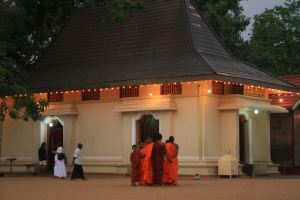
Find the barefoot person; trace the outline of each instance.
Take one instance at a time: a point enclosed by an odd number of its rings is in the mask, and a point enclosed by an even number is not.
[[[169,137],[169,141],[166,145],[166,152],[164,167],[164,174],[163,181],[165,185],[177,185],[178,179],[178,160],[177,155],[178,157],[179,146],[173,141],[175,140],[173,136],[171,136]]]
[[[67,177],[65,165],[65,155],[61,144],[59,144],[54,158],[55,162],[54,171],[54,177],[59,178],[63,178]]]
[[[140,180],[140,160],[139,155],[137,149],[137,145],[132,145],[132,151],[130,155],[131,167],[131,183],[134,187],[135,186],[137,182],[138,184]]]
[[[72,179],[79,178],[84,180],[87,178],[85,178],[82,166],[81,155],[81,150],[83,146],[81,143],[79,143],[77,148],[75,149],[73,158],[73,162],[72,164],[74,165],[71,179],[74,180]]]
[[[162,139],[162,135],[159,133],[158,133],[154,135],[154,140],[151,157],[151,161],[153,173],[153,185],[160,186],[163,184],[163,175],[164,161],[164,157],[166,152],[165,145],[166,144],[161,141]]]
[[[46,144],[47,143],[43,142],[38,150],[39,165],[40,167],[40,174],[44,174],[46,170],[47,161],[46,160]]]
[[[138,155],[139,153],[139,158],[140,170],[139,175],[140,173],[139,184],[140,185],[144,185],[144,181],[143,180],[144,174],[143,169],[145,157],[144,158],[142,152],[141,154],[143,147],[144,149],[145,143],[141,142],[139,146]]]
[[[141,167],[143,172],[143,176],[141,177],[141,181],[140,181],[142,185],[152,185],[152,173],[151,158],[153,143],[151,138],[147,138],[145,146],[141,149],[140,154],[139,152],[141,158],[143,159],[143,163]]]

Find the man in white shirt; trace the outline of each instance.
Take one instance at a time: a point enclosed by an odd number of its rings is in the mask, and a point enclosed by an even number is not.
[[[74,167],[73,168],[72,176],[71,178],[72,180],[76,178],[80,178],[84,180],[86,179],[84,175],[83,169],[82,167],[81,154],[81,150],[83,146],[81,143],[78,143],[78,147],[75,149],[73,159],[73,163],[72,163]]]

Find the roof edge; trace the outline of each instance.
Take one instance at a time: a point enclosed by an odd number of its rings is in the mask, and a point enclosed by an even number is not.
[[[215,80],[227,82],[238,82],[243,84],[252,85],[257,85],[265,87],[293,92],[299,92],[299,90],[292,87],[287,87],[261,81],[261,82],[255,80],[232,77],[220,74],[209,74],[207,75],[191,75],[187,76],[169,77],[159,77],[147,79],[139,80],[122,80],[118,81],[100,82],[72,84],[66,85],[65,86],[55,85],[47,87],[33,88],[28,88],[32,91],[38,93],[44,92],[65,91],[87,89],[103,88],[116,87],[134,85],[138,85],[157,84],[175,82],[189,82],[194,81]]]

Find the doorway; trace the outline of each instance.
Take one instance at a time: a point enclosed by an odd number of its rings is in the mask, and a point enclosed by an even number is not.
[[[51,172],[53,170],[54,166],[54,159],[55,153],[59,144],[63,145],[63,126],[58,119],[53,119],[47,126],[47,158],[48,168]]]
[[[247,142],[247,138],[246,123],[247,121],[245,116],[243,115],[239,115],[239,159],[241,164],[246,164]]]
[[[145,142],[147,138],[151,137],[152,138],[155,133],[159,133],[159,120],[155,119],[153,115],[149,114],[150,115],[143,115],[140,119],[136,121],[136,129],[137,131],[136,144],[140,144],[141,142]]]

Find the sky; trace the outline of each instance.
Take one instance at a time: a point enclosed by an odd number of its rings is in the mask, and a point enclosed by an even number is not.
[[[272,8],[275,6],[284,5],[285,0],[242,0],[241,3],[241,4],[244,8],[244,13],[246,16],[251,17],[251,21],[250,25],[246,28],[248,29],[242,33],[242,37],[245,39],[249,39],[249,35],[247,35],[251,33],[252,23],[253,25],[253,19],[254,15],[263,13],[266,8]]]

